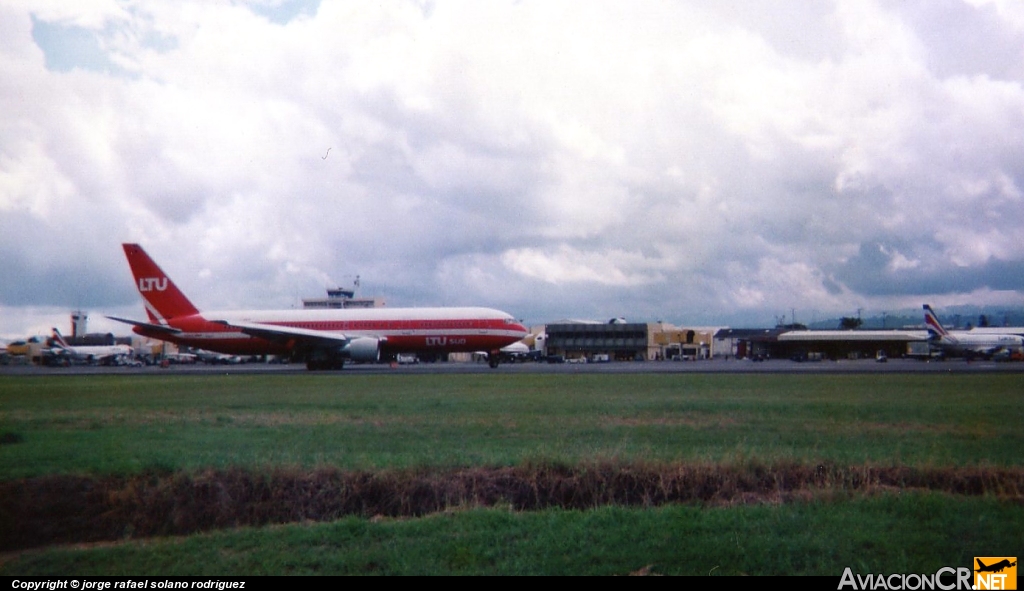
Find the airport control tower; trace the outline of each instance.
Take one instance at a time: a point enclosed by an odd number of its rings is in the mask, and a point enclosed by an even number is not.
[[[355,298],[355,288],[359,288],[359,280],[357,276],[352,290],[339,287],[327,289],[327,298],[303,298],[303,309],[342,309],[365,308],[377,308],[386,306],[384,300],[379,298]]]
[[[80,310],[71,313],[72,337],[74,339],[85,336],[87,333],[87,313]]]

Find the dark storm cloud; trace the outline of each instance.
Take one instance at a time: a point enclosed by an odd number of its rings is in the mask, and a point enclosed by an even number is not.
[[[985,289],[996,291],[1024,291],[1024,260],[1001,260],[993,257],[981,263],[966,266],[954,264],[934,249],[939,245],[886,244],[875,242],[861,244],[858,254],[834,269],[835,277],[850,289],[866,296],[892,296],[932,294],[943,295],[974,292]],[[901,263],[900,258],[906,259],[908,255],[915,258],[915,264]]]
[[[42,226],[32,217],[18,214],[0,216],[0,283],[0,305],[7,307],[30,306],[49,306],[84,307],[124,305],[136,301],[137,295],[133,289],[130,275],[118,263],[119,250],[113,250],[117,243],[111,243],[109,252],[98,252],[79,244],[68,243],[62,236],[63,228]]]

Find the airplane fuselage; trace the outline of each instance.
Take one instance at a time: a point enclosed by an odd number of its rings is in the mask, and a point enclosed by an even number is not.
[[[1002,334],[992,334],[988,335],[982,334],[949,333],[939,338],[937,343],[941,348],[953,353],[966,353],[989,354],[1005,349],[1012,349],[1024,347],[1024,337]]]
[[[385,354],[490,351],[499,349],[524,337],[527,331],[507,313],[487,308],[376,308],[351,310],[292,310],[209,312],[174,318],[167,324],[181,332],[170,334],[137,325],[133,330],[139,334],[180,344],[233,355],[290,354],[302,343],[285,339],[267,339],[247,334],[239,330],[233,323],[256,324],[357,337],[382,338],[381,351]]]
[[[119,357],[126,357],[131,356],[132,352],[131,348],[125,345],[115,345],[111,346],[72,346],[54,347],[53,350],[60,354],[65,354],[76,360],[89,361],[96,361],[98,362]]]

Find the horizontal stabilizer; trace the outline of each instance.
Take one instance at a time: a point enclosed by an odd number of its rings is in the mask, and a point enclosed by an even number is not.
[[[107,316],[109,319],[135,326],[144,328],[149,330],[163,332],[167,334],[177,334],[183,332],[179,329],[168,326],[120,318],[119,317]]]

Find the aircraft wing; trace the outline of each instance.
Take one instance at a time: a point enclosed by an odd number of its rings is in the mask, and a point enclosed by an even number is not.
[[[163,332],[169,334],[175,334],[183,332],[179,329],[168,326],[120,318],[119,317],[107,316],[109,319],[154,331]]]
[[[291,340],[299,341],[314,346],[343,346],[351,342],[352,338],[344,334],[286,326],[272,324],[243,322],[222,320],[210,320],[228,327],[235,328],[245,334],[271,341],[284,342]]]

